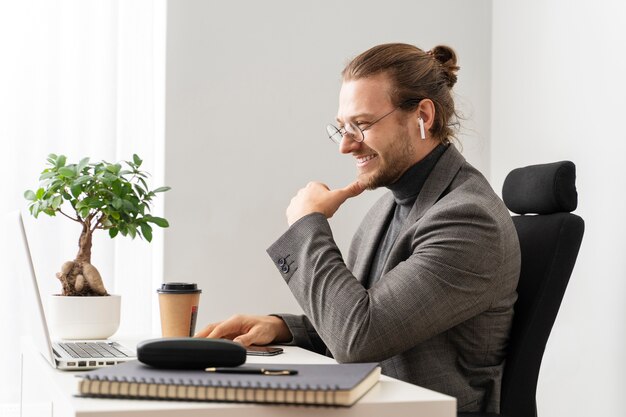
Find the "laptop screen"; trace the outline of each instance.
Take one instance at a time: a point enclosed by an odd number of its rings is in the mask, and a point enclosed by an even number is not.
[[[24,255],[17,261],[19,262],[17,270],[20,275],[20,280],[22,283],[26,301],[22,304],[25,308],[28,319],[32,340],[37,350],[54,366],[56,365],[53,355],[51,341],[41,297],[33,263],[31,253],[21,212],[15,212],[15,224],[19,230],[20,240],[23,247],[23,251],[17,251]]]

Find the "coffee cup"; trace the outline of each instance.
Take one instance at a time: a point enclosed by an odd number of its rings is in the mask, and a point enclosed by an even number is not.
[[[198,308],[201,290],[197,288],[197,284],[193,283],[169,282],[171,283],[163,283],[157,291],[159,295],[159,302],[162,333],[162,337],[189,337],[194,335]]]

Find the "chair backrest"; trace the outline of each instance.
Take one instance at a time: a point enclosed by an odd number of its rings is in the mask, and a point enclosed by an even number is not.
[[[530,166],[514,170],[506,178],[503,187],[503,199],[509,210],[520,215],[513,217],[521,248],[521,272],[517,289],[518,299],[514,307],[514,316],[510,342],[504,369],[501,398],[501,414],[512,417],[533,417],[537,416],[536,401],[536,386],[543,353],[577,257],[584,231],[584,219],[570,213],[577,207],[577,194],[575,184],[575,165],[569,161]]]

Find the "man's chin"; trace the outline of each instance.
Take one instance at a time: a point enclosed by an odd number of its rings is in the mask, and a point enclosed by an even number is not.
[[[375,175],[369,174],[361,174],[357,175],[357,181],[363,186],[365,190],[374,190],[380,187],[379,180]]]

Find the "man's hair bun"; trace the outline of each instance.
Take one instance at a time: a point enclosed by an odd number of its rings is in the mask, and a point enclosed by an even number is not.
[[[431,49],[432,55],[441,65],[445,75],[447,82],[448,87],[451,88],[454,86],[457,81],[457,72],[460,68],[457,64],[457,59],[456,54],[453,49],[448,46],[443,45],[439,45]]]

